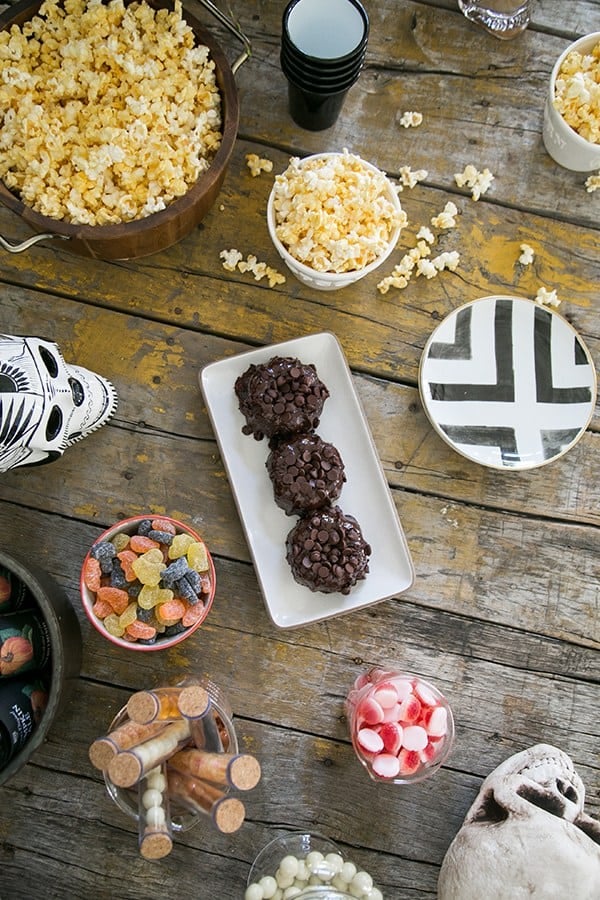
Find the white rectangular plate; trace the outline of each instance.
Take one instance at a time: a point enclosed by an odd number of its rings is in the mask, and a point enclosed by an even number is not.
[[[396,595],[410,588],[414,580],[414,568],[392,497],[341,346],[334,334],[320,333],[247,352],[207,365],[199,375],[200,383],[244,529],[268,612],[274,624],[281,628],[293,628],[365,607]],[[274,356],[294,357],[306,364],[313,364],[331,394],[324,406],[318,431],[322,439],[335,445],[344,460],[347,479],[337,503],[345,513],[355,516],[372,551],[368,574],[348,594],[312,592],[295,581],[285,557],[286,536],[297,522],[296,516],[288,516],[275,504],[271,481],[265,465],[269,451],[266,437],[261,442],[241,432],[246,419],[240,413],[234,389],[235,381],[250,365],[268,362]]]

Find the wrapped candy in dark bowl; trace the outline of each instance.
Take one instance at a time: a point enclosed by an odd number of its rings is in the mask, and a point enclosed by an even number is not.
[[[194,33],[195,47],[205,46],[214,65],[214,77],[220,100],[220,143],[206,155],[207,166],[182,194],[181,188],[166,205],[158,203],[155,210],[145,210],[141,217],[128,218],[127,214],[108,224],[80,224],[76,221],[68,221],[69,215],[61,217],[43,214],[25,201],[17,189],[11,189],[0,179],[0,202],[19,215],[37,234],[20,245],[0,237],[0,244],[7,250],[17,252],[42,239],[57,238],[65,243],[60,245],[76,254],[101,259],[122,259],[146,256],[171,246],[189,234],[211,209],[221,188],[237,134],[239,118],[239,100],[233,72],[249,54],[242,55],[231,68],[220,46],[196,18],[185,9],[181,16]],[[23,0],[0,14],[0,32],[11,32],[14,26],[28,29],[32,20],[37,21],[45,7],[43,0]],[[110,125],[97,137],[100,150],[105,146],[106,152],[100,165],[106,165],[110,172],[109,189],[112,191],[113,175],[122,163],[119,148],[113,147],[111,134],[119,129]],[[142,0],[150,9],[164,15],[173,8],[166,0]],[[52,190],[74,189],[76,185],[61,183],[60,172],[52,172]],[[4,56],[0,52],[0,66],[14,64],[6,43]],[[59,122],[56,127],[62,141],[66,127],[65,122]],[[68,107],[69,98],[57,99],[57,107]],[[232,23],[228,23],[237,36],[246,41]],[[170,131],[164,135],[165,144],[172,136]],[[58,89],[63,92],[69,89],[59,83]],[[29,167],[25,177],[29,178],[34,169]],[[133,0],[125,0],[125,6],[130,7]],[[208,0],[200,0],[212,10]],[[36,173],[42,163],[36,161]],[[199,115],[193,127],[198,128]],[[146,172],[144,186],[149,181]],[[110,46],[110,35],[105,44]],[[80,196],[86,196],[82,187]]]
[[[0,657],[0,784],[4,784],[28,762],[44,741],[80,671],[82,652],[81,633],[78,618],[66,594],[52,576],[28,561],[21,560],[0,549],[0,617],[2,640]],[[15,638],[6,636],[18,630],[10,627],[16,618],[21,634]],[[34,626],[34,634],[21,626],[28,617]],[[27,659],[22,647],[28,640],[32,641]]]

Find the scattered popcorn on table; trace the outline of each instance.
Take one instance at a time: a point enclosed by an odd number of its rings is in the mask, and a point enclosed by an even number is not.
[[[458,187],[468,187],[471,191],[472,200],[477,201],[487,191],[495,177],[487,167],[480,173],[473,164],[468,164],[462,173],[457,173],[453,176]]]
[[[450,229],[456,227],[456,220],[455,218],[458,213],[458,210],[456,206],[452,201],[448,201],[445,206],[443,211],[438,215],[431,218],[431,224],[435,227],[443,229]]]
[[[435,241],[435,237],[431,231],[427,226],[421,226],[416,236],[418,240],[422,239],[426,241],[430,244],[433,244]]]
[[[538,289],[535,299],[536,302],[541,305],[547,305],[555,307],[559,306],[561,302],[557,295],[556,290],[549,291],[543,286]]]
[[[456,251],[446,251],[431,260],[431,261],[438,271],[442,271],[445,269],[452,271],[456,270],[460,261],[460,254]]]
[[[96,225],[119,223],[141,218],[165,208],[173,199],[184,195],[208,166],[221,142],[221,100],[215,77],[215,65],[206,46],[196,46],[194,33],[183,18],[181,1],[176,0],[173,11],[156,11],[143,1],[126,6],[119,0],[106,4],[93,0],[68,0],[64,7],[55,0],[44,0],[34,18],[0,33],[0,179],[30,207],[47,216],[79,224]]]
[[[584,55],[574,50],[567,55],[560,68],[556,78],[554,106],[568,125],[582,137],[592,143],[600,144],[600,40],[590,52]]]
[[[533,261],[534,257],[534,251],[532,247],[526,243],[522,243],[520,246],[521,254],[519,257],[519,262],[524,266],[530,265]]]
[[[232,248],[228,250],[222,250],[219,255],[223,262],[223,268],[229,271],[235,271],[236,269],[242,273],[249,272],[254,275],[255,280],[259,281],[266,277],[270,287],[285,283],[286,279],[284,275],[263,262],[258,262],[256,256],[250,255],[244,260],[243,255],[239,250]]]
[[[413,127],[417,127],[421,124],[423,120],[423,116],[420,112],[412,111],[405,111],[399,120],[399,124],[405,128]]]
[[[587,192],[591,193],[600,188],[600,173],[591,175],[586,179],[585,184]]]
[[[243,258],[242,253],[236,249],[232,248],[230,249],[221,251],[219,255],[223,262],[223,268],[229,271],[235,271],[237,265]]]
[[[261,158],[255,153],[246,154],[246,163],[251,173],[252,177],[256,177],[263,171],[268,173],[272,172],[273,166],[273,162],[266,158]]]
[[[278,238],[293,257],[316,271],[337,273],[361,269],[377,259],[386,249],[395,230],[407,226],[406,212],[398,209],[389,196],[391,184],[383,172],[373,170],[359,157],[345,150],[339,154],[302,161],[296,157],[291,158],[287,171],[275,177],[274,192],[275,230]]]
[[[402,166],[400,170],[401,185],[397,185],[400,192],[405,187],[414,188],[416,184],[424,180],[428,177],[428,171],[423,169],[412,171],[410,166]]]
[[[438,274],[438,270],[432,261],[427,259],[421,258],[417,263],[416,270],[417,268],[417,275],[424,275],[428,280],[434,277]]]

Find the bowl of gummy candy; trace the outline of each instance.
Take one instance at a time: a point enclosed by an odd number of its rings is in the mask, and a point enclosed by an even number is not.
[[[274,839],[261,850],[254,861],[248,876],[244,900],[266,900],[280,896],[304,900],[354,900],[359,897],[365,900],[383,900],[383,894],[376,885],[372,874],[356,864],[333,841],[321,834],[294,830]]]
[[[167,516],[144,515],[122,520],[103,532],[87,553],[81,569],[80,588],[84,609],[92,625],[107,639],[121,647],[141,651],[165,649],[179,643],[199,628],[206,618],[213,603],[216,584],[214,564],[204,541],[193,529]]]

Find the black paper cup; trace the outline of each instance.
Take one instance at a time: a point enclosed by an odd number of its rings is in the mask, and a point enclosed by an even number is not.
[[[359,0],[292,0],[284,10],[282,22],[282,44],[301,60],[325,70],[337,71],[341,67],[356,60],[366,48],[369,30],[369,21],[367,13]]]
[[[288,89],[289,111],[292,118],[299,126],[307,130],[320,131],[330,127],[336,122],[343,105],[349,89],[346,89],[332,93],[314,92],[299,87],[292,81],[288,79]]]
[[[335,73],[324,73],[315,67],[300,63],[282,46],[280,56],[281,67],[304,84],[317,86],[327,89],[334,89],[340,85],[352,83],[359,75],[364,63],[364,53],[356,61]]]

